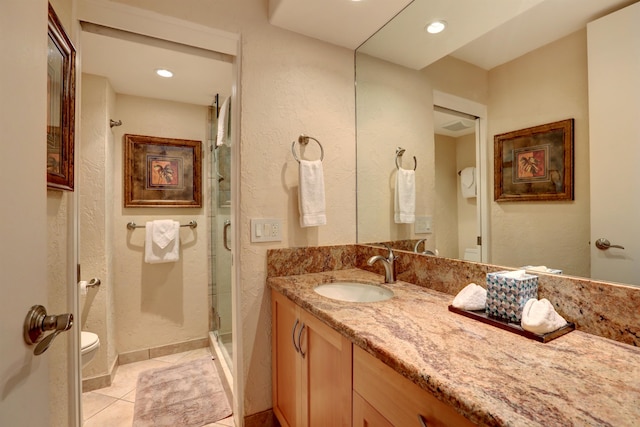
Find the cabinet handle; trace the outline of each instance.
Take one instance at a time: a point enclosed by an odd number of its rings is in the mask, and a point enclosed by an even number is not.
[[[297,327],[299,323],[299,319],[296,319],[292,329],[292,339],[294,347],[297,353],[301,352],[297,344],[296,343],[295,332]]]
[[[427,423],[425,419],[422,415],[418,414],[418,419],[420,423],[421,427],[428,427]]]
[[[305,328],[306,326],[303,322],[300,329],[300,330],[298,334],[298,345],[299,351],[300,353],[303,358],[307,355],[306,354],[302,349],[301,339],[303,331]]]

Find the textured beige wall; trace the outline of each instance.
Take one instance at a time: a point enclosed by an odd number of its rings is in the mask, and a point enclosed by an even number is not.
[[[575,118],[575,201],[563,202],[491,203],[491,257],[492,263],[512,266],[529,265],[545,265],[549,267],[563,269],[565,274],[589,277],[589,160],[586,31],[582,30],[503,65],[492,69],[489,74],[491,93],[488,104],[490,152],[493,159],[493,135],[570,118]],[[534,250],[530,248],[544,248],[544,250]],[[489,188],[494,188],[492,179]]]
[[[241,246],[237,254],[241,269],[239,305],[243,336],[240,345],[243,360],[244,384],[244,406],[247,415],[271,408],[270,311],[270,299],[265,285],[266,253],[267,248],[348,243],[355,242],[355,149],[353,67],[353,51],[341,48],[287,31],[270,25],[267,16],[268,4],[267,0],[225,0],[213,2],[190,0],[178,3],[168,0],[125,0],[124,3],[242,35],[241,154],[239,161],[242,176],[240,200],[241,223],[236,225],[241,237]],[[316,228],[300,229],[297,208],[297,165],[290,152],[291,143],[301,132],[316,137],[322,142],[325,151],[324,168],[328,225]],[[249,222],[251,218],[283,218],[283,242],[254,244],[249,241]]]
[[[458,204],[457,199],[458,177],[455,172],[457,165],[457,149],[456,138],[442,135],[435,135],[435,148],[434,152],[435,174],[435,212],[433,224],[437,231],[437,238],[434,243],[439,255],[445,257],[456,258],[458,254]],[[431,239],[430,234],[424,237]]]
[[[101,280],[101,286],[89,288],[86,295],[80,295],[80,313],[78,325],[84,330],[96,333],[100,340],[100,348],[92,361],[83,371],[83,377],[88,378],[109,374],[117,355],[117,349],[115,339],[113,269],[112,261],[114,254],[112,250],[113,228],[113,164],[115,152],[115,145],[109,122],[114,108],[115,94],[106,78],[99,76],[82,74],[81,120],[82,124],[78,168],[78,182],[80,222],[79,260],[81,267],[81,280],[88,281],[95,277]]]
[[[414,168],[413,156],[417,158],[416,181],[416,215],[434,215],[434,192],[435,188],[434,163],[433,101],[432,88],[421,72],[413,70],[366,55],[358,54],[357,61],[358,179],[358,241],[371,242],[414,238],[414,224],[394,224],[394,202],[396,171],[395,157],[397,146],[406,149],[402,162],[403,169]],[[426,247],[433,251],[436,233],[429,235],[415,235],[416,238],[429,238]]]
[[[116,337],[118,354],[126,352],[206,337],[208,333],[208,257],[207,252],[208,226],[204,208],[123,208],[123,137],[124,133],[203,141],[203,166],[209,162],[208,152],[205,148],[207,135],[207,107],[117,94],[114,119],[122,120],[122,126],[113,128],[114,142],[113,205],[115,205],[113,223],[113,277]],[[198,221],[198,228],[182,227],[180,233],[181,244],[180,259],[177,263],[148,264],[144,262],[145,229],[128,230],[125,224],[134,220],[139,226],[153,219],[174,219],[183,224],[193,220]]]
[[[476,248],[476,238],[478,234],[477,207],[477,197],[469,198],[463,198],[460,183],[460,176],[456,173],[466,167],[475,166],[476,162],[476,138],[475,133],[456,138],[456,165],[455,172],[456,184],[456,193],[458,216],[458,251],[457,258],[464,259],[464,253],[466,248]]]

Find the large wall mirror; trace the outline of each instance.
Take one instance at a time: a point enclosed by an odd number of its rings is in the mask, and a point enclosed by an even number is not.
[[[593,211],[597,202],[594,190],[602,179],[594,174],[599,167],[592,154],[599,145],[614,143],[608,138],[594,138],[599,123],[610,119],[598,116],[593,106],[601,86],[605,93],[617,78],[595,68],[612,60],[597,57],[607,49],[597,28],[592,24],[639,7],[636,0],[589,0],[567,1],[543,0],[461,0],[455,1],[415,0],[356,50],[357,183],[358,243],[386,243],[398,248],[427,254],[514,267],[544,266],[567,275],[640,285],[640,271],[633,267],[638,228],[630,225],[618,232],[595,227],[601,216]],[[574,119],[574,200],[564,201],[496,202],[493,193],[493,136],[567,119]],[[395,223],[395,181],[398,168],[413,169],[415,156],[417,163],[415,174],[415,223]],[[624,275],[599,271],[594,274],[595,257],[610,261],[609,270],[627,270]],[[447,22],[444,32],[429,35],[425,26],[437,18]],[[596,239],[605,238],[624,248],[597,249]],[[605,215],[605,223],[621,222],[620,217]],[[625,108],[637,117],[637,102]],[[632,188],[615,193],[638,196]],[[623,138],[615,144],[632,144],[632,138]],[[622,63],[615,66],[633,68],[635,63]],[[609,204],[609,213],[622,210]],[[620,57],[639,57],[622,53]],[[615,40],[616,49],[624,49]]]

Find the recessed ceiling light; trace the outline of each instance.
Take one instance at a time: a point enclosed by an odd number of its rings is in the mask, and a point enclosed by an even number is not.
[[[156,69],[155,71],[157,75],[158,75],[165,78],[169,78],[173,76],[173,72],[169,71],[171,70],[163,69]]]
[[[428,33],[432,34],[436,34],[442,32],[446,27],[446,22],[441,20],[437,20],[432,22],[427,25],[426,30]]]

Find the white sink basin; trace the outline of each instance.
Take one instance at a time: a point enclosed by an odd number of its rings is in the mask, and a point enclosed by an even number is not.
[[[352,282],[334,282],[320,285],[314,288],[315,292],[325,297],[341,301],[352,302],[374,302],[387,300],[394,296],[393,291],[376,285]]]

